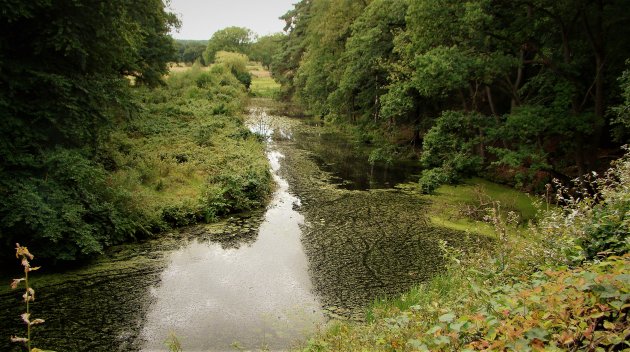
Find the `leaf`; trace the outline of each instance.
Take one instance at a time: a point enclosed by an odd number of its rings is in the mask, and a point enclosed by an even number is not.
[[[485,337],[487,341],[493,341],[496,339],[497,333],[495,328],[490,328],[487,333]]]
[[[608,321],[605,321],[603,324],[604,328],[608,330],[614,330],[615,328],[615,324]]]
[[[438,325],[436,325],[431,328],[431,329],[427,331],[427,334],[436,334],[437,332],[442,330],[442,327]]]
[[[433,339],[434,344],[439,345],[437,346],[449,344],[451,343],[451,340],[446,336],[439,336]]]
[[[449,325],[449,328],[454,331],[456,332],[460,332],[462,327],[465,323],[463,322],[459,323],[453,323]]]
[[[542,341],[546,341],[547,339],[548,332],[545,330],[537,327],[530,330],[525,333],[525,336],[530,340],[532,340],[537,339]]]
[[[427,345],[416,339],[409,339],[407,342],[407,344],[415,350],[423,352],[428,352],[430,351]]]
[[[620,301],[616,300],[616,301],[609,302],[609,305],[619,311],[622,309],[623,303],[624,302]]]
[[[438,318],[439,321],[442,322],[450,323],[451,322],[456,318],[455,314],[451,313],[446,313]]]

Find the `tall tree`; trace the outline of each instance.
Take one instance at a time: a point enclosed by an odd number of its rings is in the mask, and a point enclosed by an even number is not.
[[[381,96],[385,93],[388,82],[388,67],[395,59],[393,48],[393,40],[396,33],[405,29],[405,16],[408,2],[395,0],[373,0],[351,26],[351,35],[347,41],[344,52],[339,62],[342,70],[342,75],[338,87],[329,97],[330,105],[333,111],[348,116],[354,119],[356,115],[366,115],[378,122],[381,105]]]
[[[252,44],[249,57],[253,60],[261,62],[262,65],[269,69],[273,61],[274,56],[280,52],[282,44],[285,39],[285,34],[281,33],[278,33],[260,37]]]
[[[27,2],[11,1],[4,5],[0,17],[0,236],[2,246],[12,245],[17,239],[32,240],[42,256],[58,256],[65,259],[100,251],[103,245],[133,235],[132,219],[120,215],[124,210],[115,201],[105,183],[104,170],[98,159],[99,145],[126,106],[129,76],[134,77],[137,84],[158,85],[174,53],[172,39],[167,35],[171,27],[178,24],[175,16],[165,11],[162,0],[144,0],[131,3],[124,1],[62,0],[54,1],[36,0]]]
[[[297,96],[300,100],[312,113],[323,116],[330,112],[330,107],[326,102],[329,95],[337,89],[342,72],[341,58],[345,50],[346,40],[351,36],[351,25],[367,5],[365,1],[337,0],[322,0],[313,2],[312,9],[312,17],[308,24],[305,52],[293,82],[298,87]]]
[[[281,43],[281,50],[275,54],[272,60],[272,74],[275,79],[282,84],[282,96],[286,99],[294,96],[296,91],[294,79],[303,57],[307,46],[306,36],[312,16],[312,0],[302,0],[295,4],[293,9],[292,9],[279,18],[286,22],[284,30],[287,34],[283,39]]]
[[[204,54],[204,58],[207,64],[214,62],[216,52],[223,51],[235,52],[248,55],[250,47],[254,40],[254,33],[250,30],[246,28],[232,26],[220,30],[214,33],[209,41]]]

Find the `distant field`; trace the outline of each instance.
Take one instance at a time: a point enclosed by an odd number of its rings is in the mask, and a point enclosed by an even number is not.
[[[252,74],[252,82],[250,87],[250,91],[252,95],[259,97],[271,98],[275,96],[280,89],[280,85],[271,77],[271,73],[263,67],[260,63],[254,62],[250,62],[247,66],[248,71]],[[191,70],[193,66],[181,63],[174,63],[170,65],[170,73],[179,73]],[[202,66],[201,70],[209,70],[210,66]]]
[[[191,69],[193,65],[190,65],[182,63],[173,63],[169,65],[169,72],[172,73],[178,73],[187,71]],[[202,71],[203,70],[209,70],[210,66],[201,66]]]
[[[250,88],[250,92],[255,96],[259,97],[272,98],[276,96],[280,89],[280,85],[272,78],[270,73],[268,70],[264,69],[262,65],[258,63],[250,62],[247,68],[252,75],[252,82]]]

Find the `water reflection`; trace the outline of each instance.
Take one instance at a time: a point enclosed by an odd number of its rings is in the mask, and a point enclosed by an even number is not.
[[[259,230],[257,241],[239,249],[223,249],[219,244],[195,241],[170,255],[169,264],[162,274],[160,286],[151,289],[156,301],[148,314],[142,335],[146,342],[143,351],[165,351],[163,340],[172,332],[179,337],[185,351],[232,350],[236,348],[255,349],[285,349],[293,342],[302,338],[324,320],[319,303],[312,293],[312,287],[308,273],[308,263],[300,241],[301,232],[300,226],[304,221],[303,216],[293,209],[299,204],[299,200],[288,192],[288,183],[277,175],[282,154],[270,150],[268,156],[278,188]]]

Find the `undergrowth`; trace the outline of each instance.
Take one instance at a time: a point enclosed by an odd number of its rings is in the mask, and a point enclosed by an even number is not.
[[[449,263],[446,272],[394,299],[377,300],[369,309],[366,323],[333,322],[326,331],[311,338],[303,347],[304,351],[613,351],[630,351],[630,318],[628,314],[630,306],[630,239],[630,155],[625,155],[606,175],[591,182],[581,193],[558,188],[558,206],[550,206],[537,222],[531,222],[525,231],[514,231],[514,216],[490,202],[486,216],[499,240],[493,251],[466,255],[443,244],[444,257]]]
[[[244,88],[226,65],[218,64],[205,71],[196,66],[185,72],[171,74],[165,87],[151,90],[141,88],[137,90],[137,97],[140,108],[136,116],[124,123],[123,127],[113,135],[108,144],[106,155],[113,171],[110,180],[112,186],[126,190],[131,200],[128,205],[135,211],[142,214],[149,229],[161,229],[171,226],[182,226],[201,221],[210,221],[221,215],[256,208],[263,204],[271,189],[271,178],[267,167],[263,144],[244,126],[241,115],[246,97]]]

